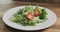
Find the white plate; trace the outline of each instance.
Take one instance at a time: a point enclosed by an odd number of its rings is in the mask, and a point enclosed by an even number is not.
[[[40,23],[35,26],[22,26],[19,24],[15,23],[10,20],[11,16],[18,12],[18,10],[25,7],[26,6],[21,6],[17,7],[10,9],[6,12],[5,13],[3,16],[3,19],[4,23],[5,23],[9,26],[16,29],[23,30],[30,30],[28,31],[35,30],[39,30],[44,29],[51,26],[55,23],[57,18],[55,13],[53,12],[49,9],[45,8],[48,14],[47,16],[48,20],[47,18],[46,22]],[[35,8],[35,6],[32,6],[32,8]],[[41,7],[39,8],[43,8],[45,7]]]

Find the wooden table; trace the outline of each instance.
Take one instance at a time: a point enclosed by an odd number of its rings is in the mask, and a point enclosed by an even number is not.
[[[54,4],[46,3],[42,3],[30,2],[15,2],[11,4],[0,4],[0,32],[60,32],[60,4]],[[14,29],[10,27],[9,27],[5,24],[4,23],[2,19],[3,13],[7,11],[8,9],[19,6],[24,5],[30,5],[28,4],[33,5],[39,4],[37,5],[41,6],[46,7],[50,9],[54,12],[55,12],[57,16],[57,20],[55,24],[52,26],[48,28],[43,30],[33,31],[25,31]]]

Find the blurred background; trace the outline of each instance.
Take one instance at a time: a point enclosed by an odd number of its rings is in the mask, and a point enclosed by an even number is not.
[[[35,2],[46,3],[51,3],[60,4],[60,0],[0,0],[0,4],[3,4],[12,3],[12,1],[17,1],[28,2]]]
[[[25,31],[14,29],[8,26],[3,22],[2,17],[5,12],[9,9],[15,7],[25,5],[34,5],[38,4],[40,6],[46,7],[50,9],[57,15],[57,19],[56,23],[52,26],[46,29],[37,31],[30,31],[33,32],[60,32],[60,0],[0,0],[0,32],[27,32]]]
[[[60,3],[60,0],[15,0],[18,1],[22,1],[33,2],[40,2],[51,3]]]

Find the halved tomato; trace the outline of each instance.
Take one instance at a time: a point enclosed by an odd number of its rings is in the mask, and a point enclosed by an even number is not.
[[[39,16],[40,15],[40,11],[36,10],[34,12],[34,16]]]
[[[34,15],[32,13],[28,12],[26,16],[27,19],[32,20],[34,19]]]

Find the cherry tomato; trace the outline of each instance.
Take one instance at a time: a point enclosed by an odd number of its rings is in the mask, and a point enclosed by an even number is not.
[[[32,13],[28,12],[26,16],[28,18],[26,19],[33,20],[34,19],[34,15]]]
[[[34,12],[34,16],[39,16],[40,15],[40,11],[36,10]]]

